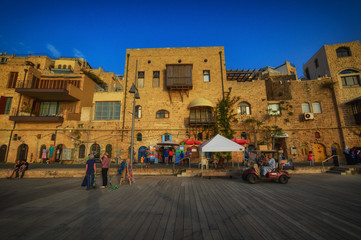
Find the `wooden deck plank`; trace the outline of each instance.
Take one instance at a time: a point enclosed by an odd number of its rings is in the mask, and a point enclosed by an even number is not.
[[[131,186],[123,185],[116,190],[98,188],[87,192],[79,186],[81,179],[34,179],[12,180],[0,179],[0,225],[1,239],[45,239],[51,236],[51,240],[92,238],[101,239],[196,239],[340,239],[358,239],[361,234],[361,227],[359,223],[361,202],[361,175],[342,176],[319,174],[321,175],[293,176],[288,184],[266,183],[248,184],[239,179],[214,179],[163,177],[139,177],[136,184]],[[97,182],[100,183],[101,179],[97,177]]]

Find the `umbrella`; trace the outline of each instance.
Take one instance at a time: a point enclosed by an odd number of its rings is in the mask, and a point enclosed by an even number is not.
[[[179,146],[179,144],[171,141],[162,141],[164,142],[157,143],[157,145],[162,146]]]
[[[187,140],[183,140],[183,141],[179,143],[182,144],[183,143],[187,145],[198,145],[202,143],[198,141],[193,139],[185,139]]]
[[[249,141],[246,140],[241,138],[235,138],[231,139],[231,140],[241,145],[249,144]]]

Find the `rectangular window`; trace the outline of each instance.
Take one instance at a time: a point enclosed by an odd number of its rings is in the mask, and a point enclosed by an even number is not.
[[[313,113],[322,113],[321,104],[318,102],[314,102],[313,104],[312,102]]]
[[[57,116],[59,112],[59,102],[42,102],[40,103],[39,116]]]
[[[96,102],[95,109],[95,114],[94,119],[97,120],[119,120],[120,118],[120,102]]]
[[[315,62],[315,67],[318,68],[319,66],[318,59],[315,59],[314,64]]]
[[[343,87],[344,86],[349,87],[356,86],[360,86],[360,84],[359,77],[356,75],[352,76],[341,77]]]
[[[16,86],[17,81],[18,77],[18,72],[11,72],[9,78],[8,84],[8,88],[15,88]]]
[[[9,58],[6,58],[2,57],[1,59],[1,63],[7,63],[8,59]]]
[[[280,115],[281,113],[280,109],[280,105],[278,103],[276,104],[269,104],[268,107],[268,111],[269,115]]]
[[[144,88],[144,78],[140,78],[139,80],[138,78],[137,87],[138,88]]]
[[[204,70],[203,73],[203,78],[204,82],[210,82],[210,71],[208,70]]]
[[[13,98],[11,97],[5,97],[1,96],[0,101],[0,114],[8,115],[10,112],[12,101]]]
[[[138,72],[138,78],[144,78],[144,72],[142,71],[140,72]]]
[[[160,86],[160,72],[158,71],[153,71],[153,88],[159,88]]]

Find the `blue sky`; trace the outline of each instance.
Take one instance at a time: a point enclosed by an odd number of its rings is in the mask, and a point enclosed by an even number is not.
[[[302,76],[302,66],[322,45],[361,40],[361,0],[327,1],[231,1],[227,0],[221,1],[170,1],[144,1],[139,0],[127,1],[92,1],[66,1],[33,1],[13,0],[1,2],[2,20],[0,24],[0,52],[11,54],[44,53],[54,57],[84,57],[93,68],[101,67],[105,70],[120,74],[124,73],[126,49],[139,48],[225,46],[226,69],[251,69],[269,66],[277,67],[287,60],[295,64],[298,70],[298,74]]]

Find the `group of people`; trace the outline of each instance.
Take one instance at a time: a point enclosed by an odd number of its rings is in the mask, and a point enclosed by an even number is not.
[[[28,170],[29,166],[29,163],[24,160],[20,161],[21,160],[17,160],[13,168],[13,169],[10,170],[9,174],[8,179],[11,179],[15,172],[16,174],[15,178],[19,178],[20,172],[21,174],[20,178],[23,178],[26,170]]]
[[[350,165],[361,163],[361,147],[354,147],[350,149],[347,147],[345,147],[344,152],[344,153],[346,160],[347,164]]]
[[[85,176],[86,188],[87,186],[86,190],[90,190],[93,185],[94,185],[96,169],[96,161],[93,154],[89,154],[88,159],[86,163]],[[106,188],[108,184],[108,172],[110,165],[110,161],[108,153],[104,153],[103,157],[101,158],[102,170],[102,188]]]

